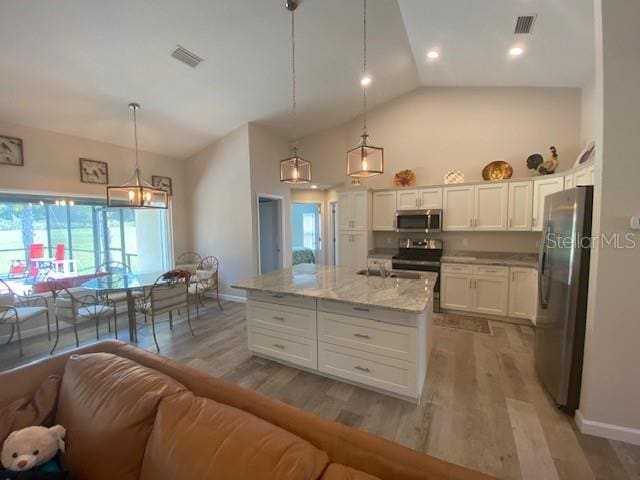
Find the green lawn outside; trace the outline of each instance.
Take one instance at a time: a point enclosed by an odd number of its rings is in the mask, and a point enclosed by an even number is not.
[[[72,228],[71,233],[73,248],[73,258],[78,260],[78,267],[80,272],[85,273],[95,271],[93,232],[91,227],[84,227],[80,228]],[[1,230],[0,235],[0,277],[8,274],[12,260],[19,259],[26,263],[24,247],[22,241],[22,235],[20,230]],[[136,229],[134,225],[125,225],[125,241],[127,253],[137,253]],[[59,243],[64,243],[68,247],[67,240],[67,231],[65,227],[58,229],[51,229],[51,255],[55,256],[55,246]],[[42,243],[47,245],[47,237],[46,230],[42,229],[34,231],[34,243]],[[119,238],[114,240],[113,246],[120,246]],[[68,248],[64,257],[69,258]],[[45,256],[49,255],[45,247]],[[135,256],[132,260],[135,268]],[[3,250],[13,250],[8,252]]]

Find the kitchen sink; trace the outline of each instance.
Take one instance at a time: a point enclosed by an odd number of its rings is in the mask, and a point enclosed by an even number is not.
[[[398,271],[385,271],[385,278],[390,278],[413,279],[422,279],[422,274],[418,272]],[[372,276],[381,277],[381,271],[377,269],[364,269],[356,272],[356,274],[361,275],[365,275]]]

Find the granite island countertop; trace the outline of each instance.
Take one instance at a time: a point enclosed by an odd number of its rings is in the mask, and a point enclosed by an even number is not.
[[[534,253],[493,252],[489,251],[452,251],[442,256],[441,263],[459,263],[485,265],[524,267],[538,268],[538,256]]]
[[[423,272],[423,279],[383,278],[374,276],[358,275],[351,268],[322,265],[303,264],[251,278],[235,283],[232,288],[280,294],[289,294],[333,300],[357,305],[381,308],[408,313],[418,314],[423,312],[431,302],[437,274],[432,272]]]

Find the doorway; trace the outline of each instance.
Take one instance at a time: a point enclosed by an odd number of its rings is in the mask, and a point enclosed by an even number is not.
[[[304,263],[315,264],[322,264],[321,205],[320,203],[292,203],[292,265]]]
[[[283,268],[281,242],[282,244],[282,198],[268,195],[258,195],[258,229],[259,257],[258,266],[259,274],[265,274]]]

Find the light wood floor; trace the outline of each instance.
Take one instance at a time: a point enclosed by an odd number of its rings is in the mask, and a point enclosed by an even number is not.
[[[198,321],[193,320],[196,337],[191,337],[185,324],[177,321],[171,333],[166,322],[158,326],[161,354],[189,364],[196,368],[325,417],[380,435],[446,460],[507,479],[544,480],[565,479],[640,480],[640,447],[583,435],[576,430],[571,419],[556,409],[543,390],[535,375],[532,354],[533,329],[496,322],[492,323],[493,335],[436,327],[435,341],[421,407],[416,405],[251,356],[247,350],[244,305],[224,301],[224,312],[209,304]],[[50,345],[45,335],[24,341],[25,357],[19,358],[16,342],[0,346],[0,371],[45,355]],[[155,352],[149,326],[140,330],[140,346]],[[95,340],[95,328],[88,324],[81,330],[81,344]],[[65,331],[58,351],[74,347],[72,331]],[[122,337],[126,337],[125,329],[121,327]]]

